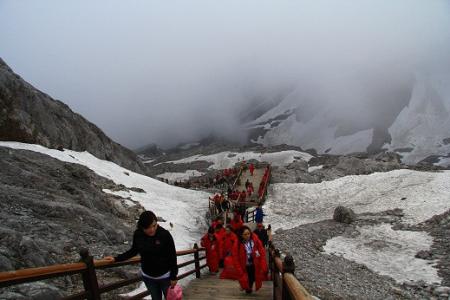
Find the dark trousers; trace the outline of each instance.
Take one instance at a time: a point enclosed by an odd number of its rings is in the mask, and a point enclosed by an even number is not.
[[[164,298],[166,298],[168,287],[169,289],[170,283],[170,278],[160,279],[157,280],[144,277],[143,276],[143,280],[152,298],[152,300],[162,300],[162,293],[164,294]]]
[[[251,290],[254,282],[255,282],[255,267],[252,263],[252,265],[247,265],[246,267],[248,278],[249,285],[249,289]]]

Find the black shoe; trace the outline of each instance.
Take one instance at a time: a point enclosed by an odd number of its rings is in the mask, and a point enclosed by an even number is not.
[[[251,294],[252,292],[252,290],[250,289],[248,290],[246,290],[247,295],[248,294]]]

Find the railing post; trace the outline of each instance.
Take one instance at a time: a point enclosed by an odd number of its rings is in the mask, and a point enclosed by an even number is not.
[[[82,275],[83,283],[85,290],[87,293],[87,300],[101,300],[100,295],[97,278],[94,265],[93,258],[89,253],[88,249],[84,248],[80,250],[81,261],[86,264],[87,269],[81,273]]]
[[[199,252],[197,243],[195,243],[194,246],[194,251],[195,249],[194,256],[195,262],[196,278],[200,278],[201,276],[200,269]]]
[[[273,257],[271,254],[272,262],[271,268],[272,270],[273,292],[273,299],[276,300],[278,299],[277,294],[278,296],[278,291],[280,288],[282,292],[283,286],[283,279],[281,276],[281,286],[278,285],[280,277],[279,274],[282,270],[278,270],[276,265],[275,262],[275,258],[280,257],[280,251],[273,246],[273,243],[271,246],[272,250],[270,250],[273,255]]]
[[[282,299],[285,300],[291,300],[289,292],[286,287],[286,285],[284,279],[284,273],[290,273],[294,275],[295,270],[295,266],[293,257],[291,255],[287,254],[284,259],[283,264],[283,280]]]

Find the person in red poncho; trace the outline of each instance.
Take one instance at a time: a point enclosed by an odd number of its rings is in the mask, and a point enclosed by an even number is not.
[[[221,252],[224,263],[224,268],[220,275],[220,279],[229,279],[238,280],[239,278],[238,274],[234,265],[232,254],[233,248],[238,242],[238,238],[232,230],[231,225],[227,225],[226,230],[226,234],[222,237],[221,246],[222,251]]]
[[[201,246],[206,248],[206,258],[208,267],[210,272],[213,273],[217,273],[219,268],[220,250],[219,242],[216,235],[215,236],[215,231],[213,227],[210,227],[207,234],[204,235],[201,240]]]
[[[230,223],[231,226],[234,232],[237,233],[244,224],[242,220],[241,215],[239,213],[235,212],[233,218]]]
[[[221,237],[221,247],[222,251],[221,252],[223,260],[226,256],[231,256],[233,247],[238,241],[238,239],[236,235],[233,231],[231,225],[227,225],[225,231],[225,235],[224,233]]]
[[[224,263],[223,259],[223,255],[222,250],[223,249],[222,245],[223,239],[226,234],[226,231],[222,223],[220,223],[216,225],[215,230],[215,235],[218,242],[219,252],[219,266],[220,268],[223,267],[223,263]]]
[[[248,226],[242,226],[239,237],[239,241],[233,249],[233,253],[232,255],[236,269],[238,273],[240,286],[248,293],[252,292],[253,283],[255,283],[255,291],[259,290],[262,285],[262,281],[267,279],[267,275],[268,269],[265,254],[265,250],[261,242],[255,234],[254,235]]]
[[[250,162],[249,169],[251,175],[252,177],[255,169],[255,168],[252,162],[251,164]]]

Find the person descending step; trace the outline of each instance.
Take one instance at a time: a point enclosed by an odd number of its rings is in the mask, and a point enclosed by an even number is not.
[[[208,230],[208,231],[201,239],[201,246],[205,248],[206,250],[206,259],[207,263],[210,273],[215,274],[217,273],[219,269],[220,249],[219,242],[216,234],[215,233],[215,229],[211,226]]]
[[[224,198],[223,194],[219,193],[217,193],[213,196],[208,198],[213,201],[217,210],[219,214],[222,213],[223,209],[222,208],[222,204],[224,200]]]
[[[211,226],[215,229],[218,224],[222,224],[223,227],[223,222],[224,222],[221,216],[216,216],[216,217],[212,223]]]
[[[226,225],[226,234],[222,238],[221,246],[222,248],[221,255],[222,253],[222,258],[224,262],[224,268],[220,275],[220,279],[230,279],[237,280],[239,279],[238,274],[235,267],[234,267],[232,255],[233,247],[238,243],[238,239],[237,235],[233,231],[231,225]]]
[[[222,245],[223,237],[225,236],[226,232],[225,228],[224,228],[222,223],[220,223],[216,225],[215,230],[215,235],[217,239],[219,248],[219,267],[223,267],[223,262]]]
[[[157,216],[151,211],[144,211],[140,216],[137,224],[137,228],[134,233],[132,245],[131,249],[115,257],[109,256],[104,259],[113,262],[120,262],[131,258],[139,254],[141,257],[141,268],[140,272],[143,280],[153,300],[161,300],[163,293],[165,298],[169,287],[173,288],[176,284],[178,271],[176,250],[173,238],[169,232],[157,224]]]
[[[256,229],[252,232],[256,234],[262,243],[264,247],[267,247],[269,238],[268,239],[268,234],[266,229],[265,229],[263,224],[261,223],[257,223],[257,225]]]
[[[233,231],[236,233],[238,233],[238,232],[244,224],[241,217],[240,213],[236,212],[234,212],[233,218],[230,223],[231,226]]]
[[[239,202],[241,202],[245,203],[247,194],[245,189],[243,189],[240,194],[239,198]]]
[[[250,197],[254,191],[254,188],[252,183],[248,183],[250,184],[247,186],[247,194],[249,198],[250,198]]]
[[[254,164],[252,163],[250,163],[249,168],[249,169],[251,176],[253,176],[255,168]]]
[[[231,225],[227,225],[225,229],[225,233],[220,236],[221,240],[221,246],[222,252],[221,250],[222,258],[224,258],[232,255],[232,251],[233,247],[238,241],[237,235],[233,232],[233,229]]]
[[[241,229],[239,236],[239,241],[233,249],[233,254],[232,254],[235,267],[239,275],[239,281],[241,288],[245,290],[248,293],[252,293],[253,285],[255,282],[255,291],[259,290],[262,285],[262,281],[267,279],[268,266],[266,261],[265,250],[261,242],[257,236],[251,232],[250,228],[244,225]]]
[[[263,217],[266,215],[263,213],[262,204],[260,203],[258,203],[258,205],[255,211],[255,222],[258,223],[263,223]]]

